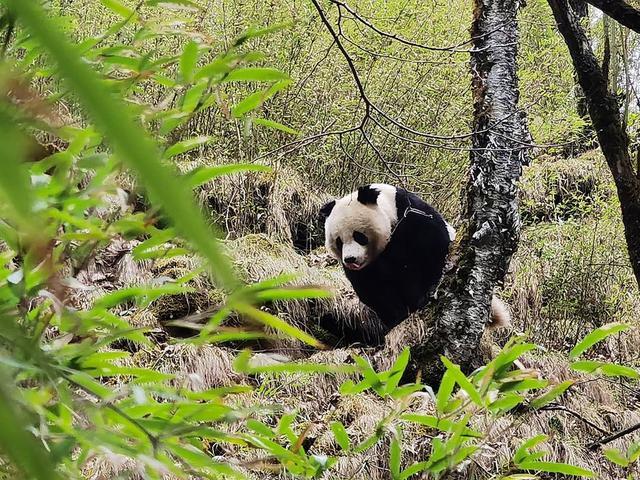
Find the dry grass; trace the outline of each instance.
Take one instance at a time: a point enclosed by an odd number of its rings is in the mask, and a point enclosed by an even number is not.
[[[198,196],[201,202],[211,213],[214,222],[224,227],[230,238],[238,238],[247,234],[264,233],[284,244],[293,246],[298,250],[307,252],[325,243],[318,215],[320,208],[330,197],[322,194],[305,183],[294,170],[283,167],[277,167],[272,172],[262,173],[251,172],[224,176],[199,187]]]
[[[624,241],[623,228],[615,208],[611,208],[597,219],[553,224],[544,224],[528,227],[523,233],[519,249],[512,262],[510,276],[505,291],[514,313],[515,327],[522,331],[529,332],[533,341],[551,349],[564,350],[571,348],[587,332],[604,324],[614,321],[626,322],[635,325],[640,317],[640,300],[636,293],[637,285],[628,261]],[[622,342],[606,353],[628,361],[637,361],[637,334],[627,334]]]

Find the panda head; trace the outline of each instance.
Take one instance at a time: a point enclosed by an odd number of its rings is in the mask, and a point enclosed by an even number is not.
[[[371,263],[386,247],[398,218],[396,204],[396,187],[384,184],[373,184],[364,186],[342,198],[330,202],[324,205],[320,212],[325,219],[325,240],[327,249],[340,261],[346,269],[357,271],[362,269]]]

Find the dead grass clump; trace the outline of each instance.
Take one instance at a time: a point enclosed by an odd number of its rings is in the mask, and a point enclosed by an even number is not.
[[[126,478],[132,480],[141,480],[145,478],[144,466],[138,461],[127,456],[109,451],[104,452],[97,454],[86,463],[83,469],[84,477],[90,480],[110,480],[116,478]],[[166,475],[163,479],[170,479]]]
[[[244,384],[248,378],[236,372],[233,368],[234,352],[227,349],[209,345],[198,346],[189,344],[169,344],[165,346],[159,345],[152,350],[142,350],[135,355],[136,360],[141,366],[154,369],[163,373],[177,375],[173,382],[177,386],[195,391],[202,391],[213,388]]]
[[[521,180],[521,212],[524,223],[530,224],[546,221],[566,220],[570,218],[584,218],[598,212],[602,203],[609,199],[614,191],[608,170],[604,161],[600,154],[593,152],[589,152],[577,158],[558,159],[554,157],[541,156],[530,166],[526,169]]]
[[[198,195],[202,204],[208,207],[215,223],[223,227],[231,238],[238,238],[246,234],[265,233],[285,244],[294,246],[296,250],[307,252],[324,243],[323,233],[318,217],[319,208],[330,198],[313,189],[293,170],[285,167],[278,167],[271,172],[263,173],[250,172],[220,177],[200,187]]]
[[[67,299],[71,307],[81,310],[87,310],[91,308],[95,300],[110,292],[133,286],[148,283],[152,278],[150,261],[134,261],[132,251],[140,242],[136,240],[126,240],[121,237],[115,237],[113,241],[106,246],[90,254],[85,262],[74,269],[69,264],[67,273],[72,274],[76,270],[75,276],[65,279],[67,290]]]

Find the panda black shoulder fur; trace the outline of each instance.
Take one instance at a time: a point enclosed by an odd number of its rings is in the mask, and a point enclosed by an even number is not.
[[[342,263],[346,275],[361,301],[375,312],[388,331],[413,312],[424,306],[433,294],[442,276],[450,244],[455,238],[455,231],[434,208],[414,194],[387,184],[373,184],[364,186],[340,199],[332,201],[323,206],[320,213],[325,219],[325,235],[326,247]],[[497,298],[492,304],[494,323],[508,323],[508,313],[505,306],[497,304]],[[504,317],[496,319],[496,315]]]

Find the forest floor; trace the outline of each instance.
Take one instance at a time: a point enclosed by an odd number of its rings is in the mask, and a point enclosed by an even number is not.
[[[620,381],[571,371],[565,351],[591,329],[613,320],[633,322],[640,317],[640,302],[633,295],[628,271],[615,265],[624,265],[624,246],[612,188],[600,155],[591,152],[571,161],[544,157],[528,169],[523,180],[522,211],[525,226],[521,246],[501,295],[513,309],[514,325],[509,331],[489,333],[482,344],[488,359],[510,335],[523,331],[542,348],[522,359],[522,366],[557,384],[569,379],[576,382],[560,400],[539,411],[523,410],[498,418],[485,413],[474,416],[472,426],[485,434],[479,451],[448,478],[481,479],[497,478],[509,472],[512,455],[524,439],[546,433],[547,460],[574,464],[597,472],[603,480],[640,475],[640,471],[625,471],[586,447],[603,436],[640,422],[638,389]],[[146,307],[120,312],[132,325],[146,327],[153,346],[134,349],[128,362],[177,375],[175,383],[197,390],[248,384],[253,390],[233,397],[237,403],[272,405],[274,409],[258,414],[264,423],[275,422],[274,412],[297,412],[295,428],[306,429],[305,446],[308,454],[338,456],[338,462],[323,478],[388,479],[390,434],[364,454],[343,454],[331,434],[329,423],[340,420],[355,443],[369,437],[384,416],[398,405],[369,392],[352,395],[338,395],[340,385],[352,377],[348,374],[241,374],[233,368],[234,359],[244,347],[252,347],[254,366],[304,358],[311,363],[352,364],[354,355],[361,355],[381,365],[390,365],[395,358],[376,359],[379,348],[330,348],[320,352],[295,340],[273,338],[268,341],[197,346],[180,343],[180,338],[191,333],[183,323],[203,321],[224,302],[204,273],[188,281],[193,293],[162,297]],[[294,173],[233,175],[202,187],[198,195],[205,210],[230,233],[224,244],[238,272],[246,282],[256,282],[294,272],[296,284],[322,286],[333,290],[333,298],[300,302],[275,302],[266,309],[331,345],[336,338],[319,327],[319,318],[329,318],[336,322],[365,322],[374,330],[378,321],[358,300],[336,262],[325,251],[316,213],[328,196],[311,190]],[[94,291],[77,291],[73,301],[79,309],[106,291],[159,279],[182,279],[201,264],[197,258],[185,256],[134,263],[131,251],[139,242],[121,239],[100,252],[77,278],[93,279]],[[286,477],[247,447],[219,450],[212,444],[212,453],[244,470],[252,478]],[[408,423],[404,431],[404,462],[413,462],[427,458],[435,432],[427,427]],[[637,364],[637,334],[632,333],[614,337],[597,352],[599,357],[629,364]],[[111,478],[136,466],[112,454],[96,457],[86,469],[91,478]],[[413,396],[409,410],[423,415],[434,413],[433,397],[425,393]],[[401,335],[389,333],[384,352],[398,354],[404,345],[396,344]],[[634,438],[629,434],[607,445],[625,450]],[[226,326],[244,325],[241,318],[230,318]],[[115,197],[109,215],[119,208]],[[428,338],[428,331],[420,331],[422,338]]]

